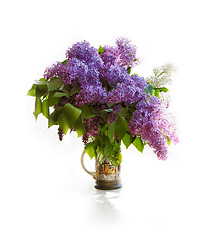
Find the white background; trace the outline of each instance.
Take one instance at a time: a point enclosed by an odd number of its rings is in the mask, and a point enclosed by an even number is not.
[[[1,95],[0,116],[1,125],[0,134],[1,138],[0,181],[0,239],[44,240],[53,239],[115,239],[129,237],[135,239],[163,239],[167,240],[190,239],[217,239],[217,200],[216,189],[217,183],[216,130],[217,48],[216,25],[217,19],[215,1],[184,0],[180,1],[159,0],[145,1],[107,1],[41,0],[35,1],[1,1],[0,10],[1,35],[0,39],[1,57]],[[127,150],[123,147],[122,181],[123,189],[116,191],[99,191],[95,189],[93,179],[82,170],[80,163],[80,156],[83,150],[83,143],[74,135],[67,135],[63,142],[59,142],[55,127],[48,129],[46,119],[40,116],[36,123],[33,115],[34,99],[25,95],[35,80],[42,77],[44,69],[59,60],[65,60],[65,50],[75,42],[87,39],[96,49],[100,45],[113,45],[119,36],[128,37],[137,47],[141,65],[134,71],[145,77],[150,75],[153,67],[168,63],[174,64],[177,70],[173,77],[174,83],[170,86],[172,100],[171,107],[177,120],[180,143],[169,148],[169,158],[165,161],[158,161],[152,150],[147,147],[142,155],[132,147]],[[85,163],[89,169],[94,169],[94,161],[90,161],[87,156]]]

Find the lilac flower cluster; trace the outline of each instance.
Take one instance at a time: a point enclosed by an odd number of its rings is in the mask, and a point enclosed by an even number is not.
[[[127,67],[132,67],[138,63],[138,59],[136,57],[136,46],[131,44],[131,41],[126,38],[123,38],[123,37],[116,40],[116,45],[115,47],[111,46],[107,46],[107,45],[103,47],[105,51],[103,55],[101,56],[104,63],[107,67],[111,67],[110,66],[115,64],[116,62],[120,67],[129,68]]]
[[[126,78],[125,81],[124,81],[117,83],[116,88],[112,89],[108,94],[108,102],[112,104],[117,104],[121,102],[123,102],[126,106],[140,101],[147,95],[144,91],[144,90],[147,85],[147,84],[144,79],[136,75],[134,75],[134,76]]]
[[[178,143],[178,138],[176,134],[175,125],[174,121],[170,118],[169,120],[168,116],[169,116],[166,112],[165,106],[160,100],[160,99],[154,96],[150,97],[146,96],[145,99],[137,104],[136,110],[133,114],[131,121],[129,123],[129,128],[132,134],[136,136],[140,136],[144,142],[147,142],[149,146],[153,148],[159,159],[164,160],[167,158],[167,137],[175,143]]]
[[[60,62],[58,62],[52,65],[52,66],[45,69],[44,76],[45,79],[49,79],[53,77],[59,77],[64,81],[67,77],[68,75],[66,71],[65,66]]]
[[[107,99],[107,92],[105,88],[102,88],[102,86],[95,85],[85,85],[87,86],[83,87],[79,94],[76,95],[75,100],[75,105],[80,106],[82,106],[86,104],[96,105],[98,104],[102,104],[106,103]]]
[[[130,133],[134,136],[140,136],[144,142],[147,142],[149,146],[153,148],[159,159],[165,160],[167,156],[167,137],[176,144],[178,141],[176,134],[174,121],[166,111],[165,107],[161,100],[157,97],[149,95],[145,90],[148,86],[146,80],[136,74],[130,75],[128,70],[134,66],[139,61],[136,57],[136,48],[127,38],[120,38],[116,40],[116,46],[104,46],[102,52],[98,52],[96,48],[92,47],[89,42],[85,41],[77,43],[67,50],[66,55],[67,59],[65,64],[58,62],[45,70],[44,78],[49,79],[53,77],[57,77],[61,78],[65,85],[74,86],[78,86],[82,89],[75,95],[74,100],[70,99],[76,107],[80,107],[86,104],[93,106],[101,106],[102,110],[108,104],[112,106],[113,110],[108,117],[108,123],[111,123],[117,119],[118,113],[122,107],[136,105],[136,110],[133,114],[128,126]],[[86,144],[90,136],[97,137],[100,125],[104,122],[102,116],[98,116],[84,121],[86,132],[83,136],[83,140]],[[60,102],[65,103],[66,99],[64,96]],[[59,129],[60,138],[62,139],[62,133]]]
[[[99,54],[97,49],[93,47],[86,41],[76,43],[70,48],[66,52],[67,61],[64,65],[58,62],[45,70],[44,76],[47,80],[53,77],[60,77],[64,83],[74,86],[81,86],[81,92],[76,97],[76,104],[80,106],[86,104],[103,104],[107,102],[116,103],[125,102],[126,105],[140,100],[144,94],[144,88],[146,83],[144,79],[137,76],[136,75],[132,77],[127,73],[126,68],[132,66],[135,59],[136,50],[135,46],[130,44],[130,41],[124,38],[121,38],[116,41],[117,47],[112,47],[104,46],[104,53]],[[111,92],[108,91],[110,85],[113,88]]]
[[[143,101],[139,102],[136,107],[136,111],[134,112],[131,120],[129,123],[129,128],[133,135],[141,137],[143,141],[147,142],[149,146],[153,148],[159,159],[166,159],[167,155],[166,140],[162,134],[160,129],[158,128],[158,124],[155,120],[155,118],[159,113],[160,106],[160,102],[158,101],[157,97],[154,96],[150,98],[147,98]]]
[[[99,133],[100,124],[104,123],[103,122],[103,119],[100,117],[97,116],[92,118],[85,120],[84,126],[85,125],[86,132],[82,137],[83,142],[86,144],[88,141],[90,137],[96,137],[94,138],[98,137]]]
[[[121,66],[133,67],[133,66],[137,61],[138,63],[138,59],[136,59],[136,46],[131,44],[131,43],[128,39],[124,38],[120,38],[116,40],[116,42],[118,49],[119,54],[120,52],[119,58],[119,62]]]
[[[66,53],[66,57],[69,59],[72,58],[76,58],[84,62],[88,65],[91,64],[91,65],[93,64],[96,69],[99,69],[103,64],[103,62],[98,53],[98,50],[95,48],[90,46],[90,43],[86,41],[82,41],[84,42],[79,42],[75,44],[70,48],[68,49]]]

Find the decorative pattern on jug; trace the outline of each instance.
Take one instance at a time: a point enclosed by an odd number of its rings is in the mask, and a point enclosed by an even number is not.
[[[120,176],[121,165],[120,164],[116,167],[111,164],[108,159],[105,159],[103,163],[100,163],[99,160],[96,160],[96,179],[102,181],[115,181],[119,180]]]

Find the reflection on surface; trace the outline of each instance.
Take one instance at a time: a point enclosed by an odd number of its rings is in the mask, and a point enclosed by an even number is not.
[[[95,192],[91,195],[90,196],[92,197],[93,201],[105,203],[105,204],[109,203],[114,199],[118,199],[120,197],[120,193],[121,189],[116,189],[118,190],[95,190]]]
[[[89,201],[90,205],[88,208],[88,218],[90,218],[95,221],[99,223],[116,223],[122,219],[122,215],[119,208],[118,207],[118,201],[120,198],[121,189],[113,190],[101,190],[93,189],[92,193],[89,196]]]

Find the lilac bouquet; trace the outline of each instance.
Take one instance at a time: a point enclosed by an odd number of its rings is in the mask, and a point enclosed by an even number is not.
[[[41,112],[48,120],[48,128],[57,124],[59,137],[60,141],[68,131],[76,131],[78,136],[82,136],[82,139],[85,146],[85,150],[91,158],[96,157],[101,163],[106,157],[116,167],[122,160],[120,148],[122,142],[128,148],[132,143],[141,153],[147,143],[154,151],[159,159],[166,160],[168,151],[167,147],[172,142],[177,143],[178,139],[175,126],[174,119],[168,111],[168,101],[163,97],[168,90],[165,85],[171,82],[170,76],[173,71],[173,67],[169,64],[154,69],[153,76],[144,78],[135,73],[131,75],[131,70],[139,61],[136,57],[136,48],[127,38],[118,38],[115,46],[101,46],[97,49],[93,47],[86,41],[78,42],[66,51],[66,60],[62,62],[57,62],[45,70],[43,78],[33,84],[27,95],[35,97],[35,111],[33,113],[36,119]]]

